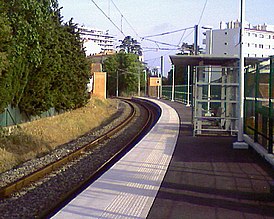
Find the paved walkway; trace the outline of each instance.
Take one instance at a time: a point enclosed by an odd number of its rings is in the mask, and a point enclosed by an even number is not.
[[[216,219],[239,219],[274,218],[274,207],[273,196],[270,195],[270,188],[269,184],[274,178],[273,174],[274,170],[265,162],[252,150],[232,150],[232,144],[236,139],[229,137],[193,137],[190,123],[191,119],[191,113],[190,109],[177,102],[163,101],[176,109],[181,120],[181,125],[180,132],[176,147],[167,173],[162,184],[156,199],[147,218],[150,219]]]
[[[106,219],[111,218],[146,218],[155,198],[168,167],[175,147],[179,131],[179,118],[175,110],[167,105],[155,100],[160,106],[163,113],[157,123],[147,135],[130,151],[109,170],[54,216],[54,218],[74,218],[102,218]]]

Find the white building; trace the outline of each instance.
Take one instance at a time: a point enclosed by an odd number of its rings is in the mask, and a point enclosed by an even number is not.
[[[83,28],[79,28],[81,38],[84,40],[84,45],[86,52],[86,56],[102,53],[104,54],[109,53],[113,53],[115,50],[114,45],[116,40],[114,36],[110,35],[109,35],[108,31],[105,31],[88,28],[82,27]]]
[[[205,31],[206,38],[203,43],[206,44],[206,54],[211,54],[223,56],[223,55],[232,56],[239,56],[240,50],[239,40],[240,34],[240,25],[239,21],[225,23],[221,22],[220,25],[220,29],[212,30],[212,29]],[[243,49],[245,57],[269,57],[270,55],[274,55],[274,26],[270,25],[263,24],[263,25],[252,26],[246,23],[244,31],[244,47]]]

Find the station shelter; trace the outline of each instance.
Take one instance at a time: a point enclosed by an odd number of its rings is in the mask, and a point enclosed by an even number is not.
[[[190,82],[191,92],[192,113],[193,135],[235,135],[238,133],[239,107],[239,99],[240,101],[239,92],[240,85],[239,82],[239,58],[236,56],[224,56],[206,55],[203,54],[199,55],[174,55],[170,56],[172,63],[176,68],[180,66],[183,67],[190,66],[190,74],[186,75],[186,76],[191,78]],[[245,65],[248,66],[263,61],[263,58],[245,58]]]

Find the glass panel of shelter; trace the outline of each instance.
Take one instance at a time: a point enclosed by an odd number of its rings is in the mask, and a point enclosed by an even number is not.
[[[193,117],[194,127],[194,135],[209,134],[226,134],[232,135],[237,133],[237,122],[238,118],[237,114],[238,94],[239,85],[238,81],[239,75],[239,71],[238,67],[205,66],[196,66],[194,81],[194,87],[193,91],[194,105]]]

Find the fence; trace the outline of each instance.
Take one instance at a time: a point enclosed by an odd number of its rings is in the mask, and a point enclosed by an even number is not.
[[[58,114],[54,108],[52,108],[38,116],[28,116],[27,114],[23,113],[22,114],[18,108],[14,108],[10,106],[8,106],[3,113],[0,114],[0,127],[5,127],[15,125],[22,123],[28,122],[41,118],[53,116]]]
[[[273,140],[274,128],[273,130],[274,112],[273,106],[274,98],[274,57],[270,57],[270,63],[264,64],[257,64],[255,69],[247,69],[245,76],[245,80],[246,84],[245,89],[245,114],[244,129],[245,133],[251,137],[256,142],[263,146],[269,153],[273,154]]]
[[[191,84],[188,88],[188,85],[176,85],[174,89],[174,98],[175,100],[183,103],[187,105],[192,105],[192,86]],[[172,99],[172,85],[164,85],[162,88],[162,97],[169,99]]]

